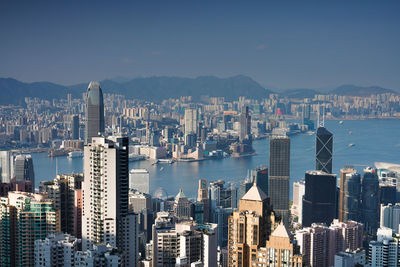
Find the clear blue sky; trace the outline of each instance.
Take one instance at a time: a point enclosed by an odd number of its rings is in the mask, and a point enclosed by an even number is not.
[[[24,81],[51,81],[66,85],[121,76],[131,77],[160,75],[194,77],[205,75],[224,77],[240,74],[248,75],[263,85],[284,88],[310,88],[331,87],[343,84],[377,85],[400,90],[400,1],[385,0],[381,1],[306,1],[142,1],[138,2],[112,1],[13,1],[0,1],[0,77],[11,77]]]

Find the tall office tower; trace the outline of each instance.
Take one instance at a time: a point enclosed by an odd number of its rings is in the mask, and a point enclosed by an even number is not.
[[[239,186],[237,196],[238,199],[241,199],[253,185],[253,181],[249,178],[246,178],[246,179],[239,182]]]
[[[176,195],[174,204],[173,208],[174,212],[174,214],[177,218],[188,219],[192,217],[193,217],[193,203],[191,203],[185,195],[182,189],[180,189],[179,193]]]
[[[92,137],[96,137],[100,135],[105,132],[104,108],[103,95],[102,91],[98,82],[90,82],[87,90],[86,103],[86,111],[85,134],[85,143],[90,143],[92,138]]]
[[[268,193],[268,168],[263,166],[260,166],[255,169],[251,170],[251,176],[253,181],[255,181],[257,185],[263,192]]]
[[[302,224],[302,219],[303,201],[303,197],[305,193],[305,182],[306,181],[303,180],[296,182],[293,183],[293,204],[291,208],[291,213],[293,218],[298,218],[298,223]]]
[[[385,266],[398,266],[399,259],[400,245],[400,236],[398,235],[393,236],[390,228],[382,227],[377,230],[377,241],[371,241],[369,244],[369,258],[370,266],[382,267]]]
[[[119,249],[125,253],[125,262],[131,262],[138,257],[138,247],[136,237],[131,234],[137,232],[130,229],[137,229],[137,215],[129,213],[129,168],[128,164],[129,144],[129,139],[126,137],[120,137],[112,136],[107,138],[101,137],[93,137],[91,141],[84,149],[84,180],[82,184],[83,203],[82,226],[82,241],[83,249],[86,250],[90,248],[92,244],[108,244]]]
[[[257,253],[252,252],[252,266],[262,266],[266,264],[264,263],[269,263],[273,266],[279,267],[292,266],[303,266],[303,256],[299,254],[299,248],[293,241],[290,237],[288,232],[283,223],[281,222],[278,226],[272,233],[266,243],[266,247],[261,247],[255,252]]]
[[[247,139],[251,139],[251,117],[249,114],[249,110],[248,106],[243,106],[241,110],[240,119],[240,128],[239,141],[242,142]]]
[[[75,140],[78,140],[79,138],[80,124],[79,119],[79,115],[72,115],[71,118],[71,138]]]
[[[8,151],[0,151],[0,182],[3,183],[9,183],[14,174],[14,157],[12,152]]]
[[[396,185],[383,183],[380,183],[379,186],[379,203],[385,205],[392,204],[396,204],[397,202],[397,190]]]
[[[60,218],[60,228],[63,233],[67,233],[74,236],[79,237],[79,233],[76,232],[76,228],[75,224],[77,223],[81,226],[81,210],[77,210],[80,208],[76,203],[76,198],[80,198],[79,197],[78,193],[82,186],[83,174],[73,174],[69,175],[58,175],[53,181],[41,182],[39,187],[40,193],[46,193],[49,199],[54,200],[54,207],[57,212],[59,212]]]
[[[361,218],[367,232],[373,234],[377,230],[379,221],[379,200],[378,196],[379,188],[379,183],[377,174],[376,169],[370,167],[364,168],[364,173],[362,181],[362,208],[361,210],[362,214]]]
[[[208,193],[207,180],[203,179],[200,179],[199,181],[198,194],[197,201],[198,201],[203,204],[203,221],[205,222],[209,222],[210,218],[209,217],[209,202]]]
[[[149,182],[149,175],[150,177],[148,170],[144,169],[132,169],[129,174],[129,188],[137,190],[143,193],[149,194],[149,187],[150,189]]]
[[[400,219],[400,204],[394,204],[396,205],[389,204],[387,205],[381,205],[380,220],[380,226],[383,227],[391,228],[393,232],[394,233],[398,234],[399,233]]]
[[[312,223],[324,223],[328,226],[336,216],[336,175],[332,174],[325,173],[321,171],[308,171],[305,175],[305,192],[303,200],[303,206],[302,225],[306,227],[311,226]]]
[[[35,182],[35,177],[34,172],[33,161],[31,155],[17,155],[15,159],[15,179],[16,183],[20,183],[26,181],[31,181],[34,188]]]
[[[2,197],[1,200],[0,216],[1,220],[0,227],[0,248],[0,260],[1,266],[34,266],[34,242],[39,239],[43,239],[59,230],[56,212],[53,207],[53,201],[46,199],[44,195],[21,192],[9,192],[8,197]]]
[[[333,146],[333,134],[330,132],[324,127],[318,127],[316,135],[316,170],[319,170],[328,173],[332,173]]]
[[[184,131],[185,136],[189,134],[195,134],[197,133],[198,123],[198,115],[197,108],[190,107],[186,107],[185,110],[184,118],[184,122],[185,126]]]
[[[139,213],[143,210],[152,210],[152,199],[150,195],[133,189],[132,188],[129,192],[129,210],[136,213]]]
[[[75,253],[79,250],[79,246],[82,241],[73,236],[66,234],[60,233],[56,235],[50,235],[44,239],[35,241],[35,266],[75,266]]]
[[[344,180],[343,197],[342,202],[339,204],[342,204],[339,211],[340,220],[344,222],[350,220],[356,221],[360,221],[361,195],[361,178],[360,174],[356,173],[348,173],[344,175],[345,181]],[[339,193],[342,194],[342,192]]]
[[[286,225],[288,224],[289,208],[289,191],[290,169],[290,141],[289,137],[285,136],[274,136],[270,138],[270,163],[269,167],[270,175],[269,179],[268,196],[270,197],[272,206],[274,211],[281,217]]]
[[[356,172],[356,170],[351,166],[345,166],[345,168],[340,170],[340,184],[339,189],[340,187],[339,195],[338,212],[338,216],[340,221],[344,221],[344,205],[345,205],[344,201],[346,193],[346,187],[345,189],[346,179],[348,177],[353,177],[351,176],[346,176],[349,174],[355,174]]]
[[[210,182],[209,191],[209,198],[210,210],[212,211],[218,207],[219,205],[223,208],[236,208],[237,204],[235,203],[237,203],[236,198],[237,200],[237,191],[236,187],[232,184],[227,183],[227,186],[225,186],[225,182],[222,180],[217,180],[219,181]],[[212,217],[212,213],[210,216]]]
[[[233,212],[229,219],[228,240],[228,265],[233,267],[246,266],[253,266],[252,264],[256,257],[253,257],[254,252],[262,246],[264,246],[270,235],[272,220],[271,218],[272,210],[270,206],[269,199],[263,191],[254,183],[253,187],[239,200],[239,206],[238,210]]]

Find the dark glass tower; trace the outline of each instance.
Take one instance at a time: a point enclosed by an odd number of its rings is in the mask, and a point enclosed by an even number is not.
[[[102,91],[98,82],[90,82],[87,90],[86,109],[86,113],[85,136],[85,142],[90,143],[92,137],[100,136],[104,132],[105,128],[104,115],[104,108],[103,95]]]
[[[379,187],[379,182],[377,174],[376,169],[369,167],[364,169],[364,175],[362,181],[362,223],[364,223],[364,229],[372,234],[375,233],[378,227],[379,217],[379,199],[378,195]]]
[[[261,167],[261,166],[254,169],[250,172],[253,179],[253,180],[257,185],[264,193],[268,194],[268,168],[266,167]]]
[[[330,225],[333,220],[336,216],[336,175],[332,174],[325,173],[320,171],[310,171],[305,173],[305,194],[303,198],[303,214],[302,212],[303,219],[302,223],[304,227],[309,227],[313,223],[323,223]]]
[[[71,137],[72,139],[77,140],[79,139],[79,125],[80,127],[79,120],[79,115],[73,115],[71,119]]]
[[[356,221],[360,221],[361,194],[361,178],[360,174],[356,173],[345,173],[346,178],[344,183],[343,202],[343,221],[347,221],[351,220]]]
[[[324,127],[320,127],[317,129],[316,138],[316,170],[319,170],[328,173],[332,173],[332,166],[333,144],[333,134],[330,132]]]
[[[15,161],[15,179],[16,183],[20,183],[26,181],[31,181],[32,183],[32,188],[34,188],[35,183],[35,179],[33,161],[31,155],[17,155]]]
[[[242,142],[246,139],[250,139],[251,129],[251,117],[249,114],[249,110],[248,106],[243,106],[242,109],[240,116],[240,133],[239,138],[240,142]]]
[[[270,155],[269,178],[268,195],[271,199],[271,203],[275,212],[283,218],[285,223],[289,222],[288,221],[289,207],[289,190],[290,168],[290,138],[286,136],[271,136],[270,139]]]

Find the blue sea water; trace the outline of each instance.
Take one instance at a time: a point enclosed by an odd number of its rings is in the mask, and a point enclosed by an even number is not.
[[[360,172],[366,166],[372,166],[377,161],[400,163],[400,120],[356,120],[354,121],[346,121],[341,125],[336,121],[326,121],[325,127],[334,134],[334,157],[333,161],[334,173],[339,174],[339,170],[346,165],[354,165]],[[227,181],[238,182],[246,177],[251,169],[261,165],[269,166],[269,139],[254,141],[253,146],[257,152],[256,156],[245,158],[229,158],[196,162],[179,162],[172,164],[165,164],[153,165],[148,161],[130,162],[130,168],[147,168],[150,173],[150,192],[159,187],[163,187],[169,195],[176,195],[181,187],[187,196],[195,198],[197,194],[198,179],[206,179],[210,181],[221,179]],[[291,191],[293,182],[302,179],[306,171],[315,169],[315,135],[308,135],[302,134],[291,137]],[[82,158],[69,159],[66,157],[48,158],[46,153],[37,153],[32,155],[34,163],[36,182],[36,187],[40,181],[54,179],[57,165],[58,173],[82,172],[83,164]],[[356,145],[349,148],[350,142]]]

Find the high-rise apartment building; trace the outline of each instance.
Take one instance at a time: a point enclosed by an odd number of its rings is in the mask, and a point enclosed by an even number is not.
[[[397,234],[399,233],[400,219],[400,204],[395,204],[397,205],[388,204],[390,205],[381,205],[380,212],[380,226],[382,227],[386,227],[392,229],[392,232]]]
[[[0,182],[3,183],[9,183],[12,178],[13,178],[14,172],[14,157],[12,152],[8,151],[0,151]]]
[[[303,197],[305,193],[305,182],[306,181],[303,180],[296,182],[293,183],[293,203],[291,209],[291,214],[293,218],[297,218],[297,222],[301,224],[302,224],[302,220],[303,202]]]
[[[83,174],[73,174],[69,175],[58,175],[53,181],[41,182],[39,187],[40,193],[46,193],[49,199],[54,200],[54,207],[57,212],[59,212],[60,220],[60,228],[63,233],[67,233],[76,237],[80,238],[80,233],[76,232],[76,229],[79,228],[77,224],[81,225],[81,208],[76,202],[80,199],[79,193],[81,189],[82,185],[83,178]]]
[[[243,106],[241,110],[240,119],[240,128],[239,141],[242,142],[247,139],[251,139],[251,117],[249,113],[249,107],[247,106]]]
[[[0,210],[0,240],[0,266],[34,266],[34,246],[36,240],[46,238],[49,234],[53,234],[60,231],[57,220],[58,216],[53,206],[53,202],[45,197],[45,195],[20,192],[9,192],[7,197],[0,198],[1,205]]]
[[[15,176],[15,181],[16,183],[20,183],[26,181],[31,181],[34,188],[35,182],[35,177],[34,173],[33,160],[31,156],[32,155],[17,155],[15,159],[15,168],[14,172]]]
[[[259,248],[265,245],[271,232],[271,227],[272,221],[271,216],[272,210],[270,206],[269,199],[265,193],[255,184],[239,201],[239,206],[238,210],[233,212],[229,219],[228,240],[228,265],[233,267],[246,266],[253,266],[252,263],[256,261],[256,257],[253,256]]]
[[[340,181],[339,190],[340,188],[339,195],[338,212],[338,216],[340,221],[344,221],[345,205],[345,196],[350,197],[353,195],[349,192],[346,192],[346,188],[350,188],[354,189],[354,182],[357,180],[352,180],[349,185],[346,181],[347,178],[353,178],[352,174],[355,174],[357,171],[350,166],[346,166],[345,168],[340,170]],[[360,190],[361,188],[361,183],[360,185]],[[353,190],[352,193],[354,193]],[[360,195],[359,198],[360,200]]]
[[[289,191],[290,169],[290,138],[286,136],[274,136],[270,138],[270,152],[269,179],[268,196],[270,197],[272,206],[274,211],[281,217],[286,225],[288,223],[289,207]]]
[[[316,170],[318,170],[322,171],[326,173],[332,173],[333,146],[333,134],[324,127],[318,127],[316,135]]]
[[[132,169],[129,173],[129,188],[137,190],[143,193],[149,194],[150,188],[150,176],[148,170],[144,169]]]
[[[50,235],[44,239],[39,239],[35,241],[35,266],[44,266],[48,267],[59,266],[75,266],[75,253],[79,250],[79,246],[82,240],[68,234],[62,234],[60,233],[56,235]]]
[[[362,213],[361,220],[364,225],[367,232],[372,234],[375,233],[378,228],[379,218],[379,195],[378,197],[379,189],[379,182],[376,169],[370,167],[364,168],[364,173],[362,181],[362,207],[361,211]]]
[[[100,135],[105,132],[104,108],[103,94],[99,83],[91,81],[89,85],[87,90],[86,99],[86,111],[85,134],[85,143],[90,143],[92,137],[96,137]]]
[[[203,221],[205,222],[209,222],[210,218],[209,213],[210,215],[209,208],[209,202],[208,193],[207,180],[203,179],[200,179],[199,181],[198,190],[198,194],[197,201],[203,204]]]
[[[198,130],[198,113],[197,108],[191,107],[187,107],[185,108],[184,121],[184,132],[185,136],[189,134],[196,134]]]
[[[336,216],[336,175],[327,173],[320,171],[308,171],[305,175],[305,193],[303,198],[302,217],[302,225],[306,227],[311,226],[312,223],[324,223],[328,226]]]
[[[138,257],[137,232],[131,229],[138,229],[137,220],[137,215],[128,213],[129,205],[129,163],[128,159],[129,149],[129,139],[126,137],[120,137],[112,136],[107,138],[101,137],[93,137],[90,143],[85,146],[84,153],[84,180],[82,184],[83,203],[82,226],[82,243],[84,251],[90,249],[91,245],[104,244],[108,244],[119,249],[125,253],[125,263],[134,262]]]
[[[369,258],[370,266],[378,267],[393,266],[398,266],[399,262],[400,242],[400,235],[393,235],[392,230],[389,228],[382,227],[377,230],[377,241],[371,241],[369,244]]]

